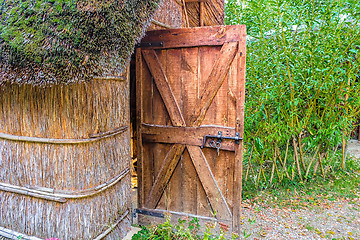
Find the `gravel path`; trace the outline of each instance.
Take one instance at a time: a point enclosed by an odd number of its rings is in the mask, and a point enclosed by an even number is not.
[[[312,205],[298,209],[284,208],[276,208],[268,207],[264,204],[260,205],[244,203],[244,208],[242,214],[242,218],[243,234],[242,239],[360,239],[360,198],[353,200],[342,200],[334,202],[326,201],[322,203],[316,202]]]

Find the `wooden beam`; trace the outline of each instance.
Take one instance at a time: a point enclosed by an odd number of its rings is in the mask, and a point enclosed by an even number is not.
[[[184,126],[186,125],[179,106],[175,98],[164,71],[158,58],[154,50],[142,50],[142,53],[152,75],[154,79],[156,86],[159,91],[161,96],[169,115],[173,125],[176,126]]]
[[[137,142],[137,160],[138,158],[137,165],[137,174],[138,178],[137,178],[139,190],[138,188],[138,207],[144,206],[144,195],[143,176],[143,156],[142,143],[141,128],[141,124],[143,121],[143,108],[142,110],[143,102],[143,73],[144,66],[140,47],[139,49],[138,47],[135,52],[136,56],[136,112],[136,120]]]
[[[160,168],[159,172],[151,189],[147,199],[145,202],[145,207],[152,208],[152,209],[156,208],[157,205],[160,200],[161,197],[179,161],[180,157],[185,149],[185,145],[181,145],[177,144],[172,146],[170,150],[167,154]]]
[[[157,88],[161,96],[171,120],[172,124],[175,126],[185,126],[186,124],[182,114],[179,106],[176,100],[160,62],[155,51],[153,50],[142,50],[142,54],[149,69],[154,79]],[[169,181],[175,168],[176,167],[185,148],[185,145],[177,145],[172,146],[170,150],[167,154],[161,166],[158,174],[148,196],[145,202],[145,206],[152,208],[156,208],[165,188]]]
[[[190,126],[195,126],[199,124],[204,118],[208,109],[217,93],[224,81],[229,71],[232,62],[238,51],[238,42],[232,42],[228,43],[225,43],[220,51],[218,60],[216,61],[208,78],[205,85],[206,86],[200,95],[196,105],[197,107],[194,112],[190,121],[194,123]]]
[[[211,206],[216,213],[216,219],[232,219],[232,214],[227,202],[218,185],[213,174],[209,165],[203,153],[199,147],[193,146],[187,146],[190,155],[193,163],[197,172],[198,176],[203,187],[210,202]]]
[[[238,42],[240,38],[241,33],[245,31],[245,25],[237,25],[235,26],[215,26],[188,28],[170,29],[172,30],[164,29],[165,30],[148,31],[145,36],[142,40],[143,43],[154,42],[162,42],[164,46],[160,47],[150,47],[153,49],[161,48],[162,49],[172,48],[208,46],[220,46],[227,42]]]
[[[242,54],[237,57],[237,73],[238,79],[236,88],[237,92],[235,96],[236,116],[235,130],[240,133],[240,137],[243,137],[244,131],[244,123],[245,101],[245,87],[246,65],[246,33],[245,29],[243,33],[242,31],[242,36],[239,40],[239,50]],[[241,231],[241,213],[242,191],[242,184],[243,162],[243,141],[240,141],[240,144],[235,146],[235,158],[234,179],[233,198],[233,202],[239,204],[234,204],[233,209],[233,231],[240,235]]]
[[[218,132],[221,131],[223,136],[230,137],[235,137],[235,128],[219,126],[211,126],[189,127],[183,127],[163,126],[148,124],[142,124],[142,138],[144,142],[153,142],[175,144],[183,144],[195,146],[202,146],[203,142],[203,137],[206,135],[218,135]],[[223,140],[221,143],[221,150],[235,151],[234,142],[233,140]],[[211,147],[209,144],[210,140],[207,140],[205,146],[206,147]]]

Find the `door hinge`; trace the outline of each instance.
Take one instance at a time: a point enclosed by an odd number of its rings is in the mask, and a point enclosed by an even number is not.
[[[145,48],[146,47],[163,47],[164,45],[164,43],[162,42],[142,42],[137,44],[136,43],[135,47]]]
[[[151,216],[160,218],[164,218],[164,214],[163,213],[155,212],[147,210],[141,209],[135,209],[133,213],[133,217],[135,218],[137,213],[138,214],[139,214]]]

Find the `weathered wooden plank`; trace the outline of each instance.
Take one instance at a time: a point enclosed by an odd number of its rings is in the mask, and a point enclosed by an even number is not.
[[[144,191],[142,177],[143,179],[143,168],[142,164],[143,158],[143,154],[141,130],[141,124],[143,121],[143,99],[142,90],[144,82],[143,75],[143,62],[141,54],[141,49],[136,49],[136,91],[136,106],[138,106],[136,109],[136,129],[138,134],[137,139],[137,169],[138,193],[137,191],[138,199],[138,207],[142,207],[144,202]]]
[[[163,100],[169,115],[173,125],[176,126],[185,126],[185,120],[184,120],[178,104],[175,98],[172,90],[168,82],[167,78],[155,51],[153,50],[142,50],[142,53],[151,73],[152,73],[153,78]]]
[[[181,79],[183,87],[182,95],[183,109],[184,118],[186,123],[189,124],[190,119],[191,115],[196,103],[197,93],[197,84],[196,84],[198,77],[198,48],[184,48],[180,50],[182,51],[181,60],[181,66],[180,70],[181,74]],[[197,203],[197,189],[198,179],[196,171],[191,160],[191,157],[186,149],[182,157],[182,164],[183,172],[182,176],[183,188],[182,200],[183,204],[183,211],[190,213],[196,213]],[[192,137],[187,138],[192,140]]]
[[[145,206],[149,208],[156,208],[156,206],[160,199],[165,189],[165,188],[169,181],[173,172],[179,161],[179,159],[183,152],[185,148],[185,145],[180,145],[176,144],[178,145],[173,145],[170,150],[167,154],[165,158],[153,185],[148,196],[146,201],[145,202]]]
[[[141,137],[141,122],[153,122],[153,90],[154,88],[152,79],[151,74],[146,66],[146,64],[140,49],[137,49],[137,67],[136,71],[137,77],[137,106],[142,106],[137,109],[138,141],[138,183],[141,189],[139,192],[139,206],[144,206],[147,197],[151,189],[153,182],[153,153],[152,155],[153,143],[147,143],[143,144]]]
[[[152,105],[153,103],[152,123],[160,125],[164,125],[171,124],[171,121],[169,116],[165,105],[160,92],[155,84],[153,86],[153,93]],[[171,145],[156,142],[153,147],[156,151],[153,150],[153,166],[154,168],[153,175],[154,179],[158,175],[164,159],[166,155],[170,149]],[[167,62],[167,50],[156,50],[156,55],[158,59],[160,68],[162,65],[165,72],[167,67],[166,61]],[[165,209],[166,201],[165,197],[162,197],[158,203],[158,208]]]
[[[202,185],[214,211],[216,211],[216,218],[221,219],[232,219],[232,214],[230,209],[223,194],[220,189],[216,181],[208,163],[201,149],[195,146],[187,146],[192,160]]]
[[[203,142],[203,137],[206,135],[217,135],[220,130],[223,136],[230,137],[235,137],[235,128],[226,127],[220,126],[211,126],[189,127],[183,127],[163,126],[147,124],[142,124],[142,138],[144,142],[153,142],[168,143],[172,144],[176,143],[197,146],[202,146]],[[235,151],[234,144],[234,140],[223,140],[220,149],[230,151]],[[214,139],[208,138],[206,141],[205,147],[210,147],[209,142]]]
[[[213,26],[197,28],[186,28],[163,30],[149,31],[145,37],[142,40],[143,43],[154,42],[162,42],[164,46],[160,47],[153,47],[154,49],[157,48],[165,49],[170,48],[196,47],[201,46],[217,46],[222,45],[227,42],[238,42],[241,34],[245,26],[242,25],[238,26]]]
[[[234,60],[229,71],[228,78],[228,95],[227,108],[229,113],[228,116],[228,125],[231,126],[235,126],[236,120],[236,106],[235,101],[237,101],[233,92],[238,92],[237,88],[238,84],[238,74],[237,76],[238,68],[238,60],[239,56],[238,53]],[[234,162],[234,153],[233,153],[227,162],[227,168],[233,170],[228,172],[227,185],[226,198],[228,202],[230,209],[234,210],[233,209],[234,204],[238,204],[240,202],[234,201],[236,202],[233,201],[234,193],[234,171],[235,167]]]
[[[172,88],[174,96],[179,105],[182,112],[182,90],[181,71],[179,71],[181,64],[181,49],[167,49],[166,70],[166,75],[169,83]],[[182,181],[182,163],[183,159],[180,156],[179,162],[173,173],[171,178],[167,186],[167,191],[164,195],[166,194],[167,210],[183,211],[183,203],[181,197],[183,193],[183,187],[181,183]]]
[[[168,113],[171,121],[174,126],[185,126],[185,121],[183,117],[178,104],[173,93],[161,64],[155,51],[153,50],[142,50],[142,54],[144,57],[151,73],[154,79],[156,86],[159,91]],[[154,184],[153,184],[146,202],[146,206],[153,208],[155,208],[159,201],[172,175],[174,170],[177,165],[182,154],[186,146],[180,145],[174,145],[167,154],[160,168],[160,170],[156,177]]]
[[[203,46],[199,48],[199,71],[198,82],[199,88],[196,100],[197,102],[200,97],[200,95],[204,88],[207,88],[207,81],[212,71],[213,67],[217,60],[219,55],[219,52],[222,46]],[[211,216],[211,205],[207,197],[204,189],[199,179],[198,196],[198,212],[205,216]],[[201,124],[210,125],[215,125],[216,104],[212,103],[208,109],[206,115],[203,120]],[[217,151],[214,149],[206,148],[202,150],[205,158],[209,160],[212,165],[214,164],[214,160],[217,155]],[[196,102],[192,111],[197,107]]]
[[[204,118],[207,111],[211,104],[213,99],[217,93],[223,82],[225,78],[228,73],[230,66],[237,52],[238,48],[238,43],[230,42],[232,43],[225,43],[220,51],[218,60],[215,63],[213,67],[210,75],[207,80],[206,86],[203,90],[197,102],[197,106],[192,117],[192,122],[193,122],[192,126],[198,125]]]
[[[233,189],[233,185],[229,186],[231,176],[231,172],[235,170],[228,167],[231,158],[232,160],[235,152],[224,151],[220,150],[218,155],[214,149],[211,155],[211,159],[205,154],[206,158],[210,161],[209,164],[220,189],[223,194],[230,209],[231,209],[227,195],[229,192],[229,188]],[[213,123],[217,125],[228,126],[228,103],[228,73],[214,98],[210,108],[206,114],[205,120],[206,118],[213,114]],[[215,111],[212,113],[210,111],[212,106]],[[231,141],[232,145],[235,149],[234,141]],[[217,54],[211,54],[216,55]]]
[[[238,74],[239,78],[238,82],[238,86],[236,89],[239,94],[237,98],[235,92],[235,96],[238,100],[236,103],[236,122],[235,129],[240,133],[240,137],[243,137],[244,129],[244,120],[245,98],[245,91],[246,51],[246,29],[243,29],[239,43],[239,52],[241,53],[238,62],[239,66],[237,75]],[[240,141],[240,144],[235,147],[235,158],[234,162],[235,166],[234,171],[234,202],[239,202],[239,204],[234,204],[233,209],[233,227],[234,231],[240,234],[241,222],[240,218],[241,216],[241,205],[242,197],[241,199],[242,187],[242,177],[243,145],[243,141]]]

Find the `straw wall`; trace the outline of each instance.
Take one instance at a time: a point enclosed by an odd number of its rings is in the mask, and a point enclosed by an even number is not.
[[[224,0],[219,0],[197,1],[192,1],[178,0],[181,2],[185,3],[185,8],[182,4],[184,11],[184,25],[190,27],[207,26],[220,25],[224,25]]]
[[[146,30],[154,30],[168,28],[178,28],[182,27],[183,22],[182,11],[182,6],[175,0],[164,0],[160,2],[160,7],[155,13],[153,18],[152,23],[148,29]]]
[[[130,227],[130,179],[129,170],[130,160],[129,111],[129,98],[128,79],[120,80],[100,79],[85,83],[43,88],[25,85],[21,86],[6,84],[0,90],[0,227],[40,238],[57,237],[61,239],[92,239],[112,229],[105,239],[121,239]]]

